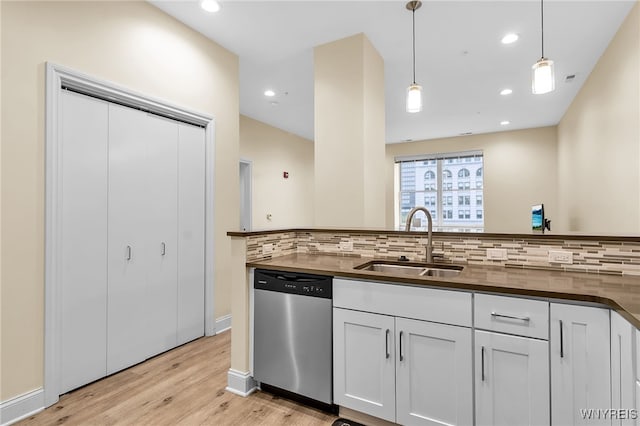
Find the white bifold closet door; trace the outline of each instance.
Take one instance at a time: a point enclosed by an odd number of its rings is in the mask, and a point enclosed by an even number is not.
[[[204,335],[205,136],[204,129],[123,106],[65,91],[62,96],[63,180],[63,248],[61,374],[64,392],[137,363],[157,354]]]
[[[184,124],[179,124],[178,169],[178,267],[179,283],[177,301],[177,345],[182,344],[204,335],[204,304],[205,260],[204,256],[205,236],[205,138],[204,129]]]
[[[71,92],[62,91],[60,107],[60,136],[63,141],[60,152],[62,165],[61,182],[62,201],[60,214],[62,233],[59,246],[60,260],[59,276],[61,284],[59,296],[61,317],[60,322],[60,389],[62,393],[100,378],[106,375],[107,291],[107,229],[108,147],[108,103]]]
[[[176,345],[177,305],[177,151],[178,137],[177,126],[174,122],[123,106],[109,104],[109,248],[107,368],[109,374],[141,361]]]

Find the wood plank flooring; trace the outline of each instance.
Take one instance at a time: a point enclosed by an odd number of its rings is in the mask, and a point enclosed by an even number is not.
[[[225,390],[228,370],[230,366],[230,331],[215,336],[202,338],[151,359],[145,362],[71,392],[61,397],[59,402],[43,411],[20,422],[20,426],[37,425],[331,425],[336,416],[263,392],[257,392],[244,399]]]

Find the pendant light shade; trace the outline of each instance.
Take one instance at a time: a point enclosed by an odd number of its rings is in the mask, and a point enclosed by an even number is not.
[[[532,67],[532,94],[544,94],[553,91],[555,88],[554,65],[553,61],[545,58],[540,58]]]
[[[406,111],[410,113],[414,113],[422,111],[422,86],[414,83],[409,86],[407,90],[406,99]]]
[[[544,94],[555,90],[554,62],[544,57],[544,0],[541,0],[541,57],[532,67],[532,94]]]
[[[406,4],[406,8],[412,12],[412,25],[413,33],[412,31],[413,63],[413,83],[408,87],[406,95],[406,111],[409,113],[416,113],[422,111],[423,104],[422,99],[422,86],[416,84],[415,77],[415,11],[422,6],[422,1],[410,1]]]

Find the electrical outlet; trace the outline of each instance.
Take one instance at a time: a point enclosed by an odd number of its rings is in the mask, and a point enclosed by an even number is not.
[[[508,258],[506,249],[502,249],[495,248],[491,249],[487,249],[486,254],[488,260],[507,260]]]
[[[272,253],[274,248],[272,243],[268,243],[270,244],[263,244],[262,246],[262,250],[263,254],[268,254]]]
[[[339,244],[339,249],[342,251],[353,251],[353,242],[351,241],[341,241]]]
[[[573,264],[573,254],[571,251],[559,250],[555,251],[551,250],[548,253],[548,260],[550,263]]]

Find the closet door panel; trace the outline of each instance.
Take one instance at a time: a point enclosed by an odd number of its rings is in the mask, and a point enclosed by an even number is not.
[[[62,91],[60,125],[62,145],[61,153],[62,169],[62,209],[61,268],[60,272],[61,286],[60,392],[64,393],[106,375],[107,291],[107,216],[108,106],[106,102],[68,91]]]
[[[109,178],[108,239],[108,307],[107,370],[108,375],[143,360],[148,356],[147,319],[147,283],[148,259],[145,241],[148,216],[147,176],[144,167],[146,160],[146,141],[148,133],[146,113],[117,105],[109,104]]]
[[[204,335],[204,280],[205,262],[204,257],[205,233],[205,132],[203,128],[183,124],[179,124],[178,187],[179,200],[178,205],[178,278],[178,344],[184,343]]]
[[[147,161],[145,165],[148,182],[148,209],[147,234],[149,262],[147,296],[147,333],[150,340],[149,357],[177,346],[176,345],[177,309],[177,269],[178,247],[177,241],[178,193],[178,127],[177,122],[148,114],[147,121],[149,132],[147,142]]]

